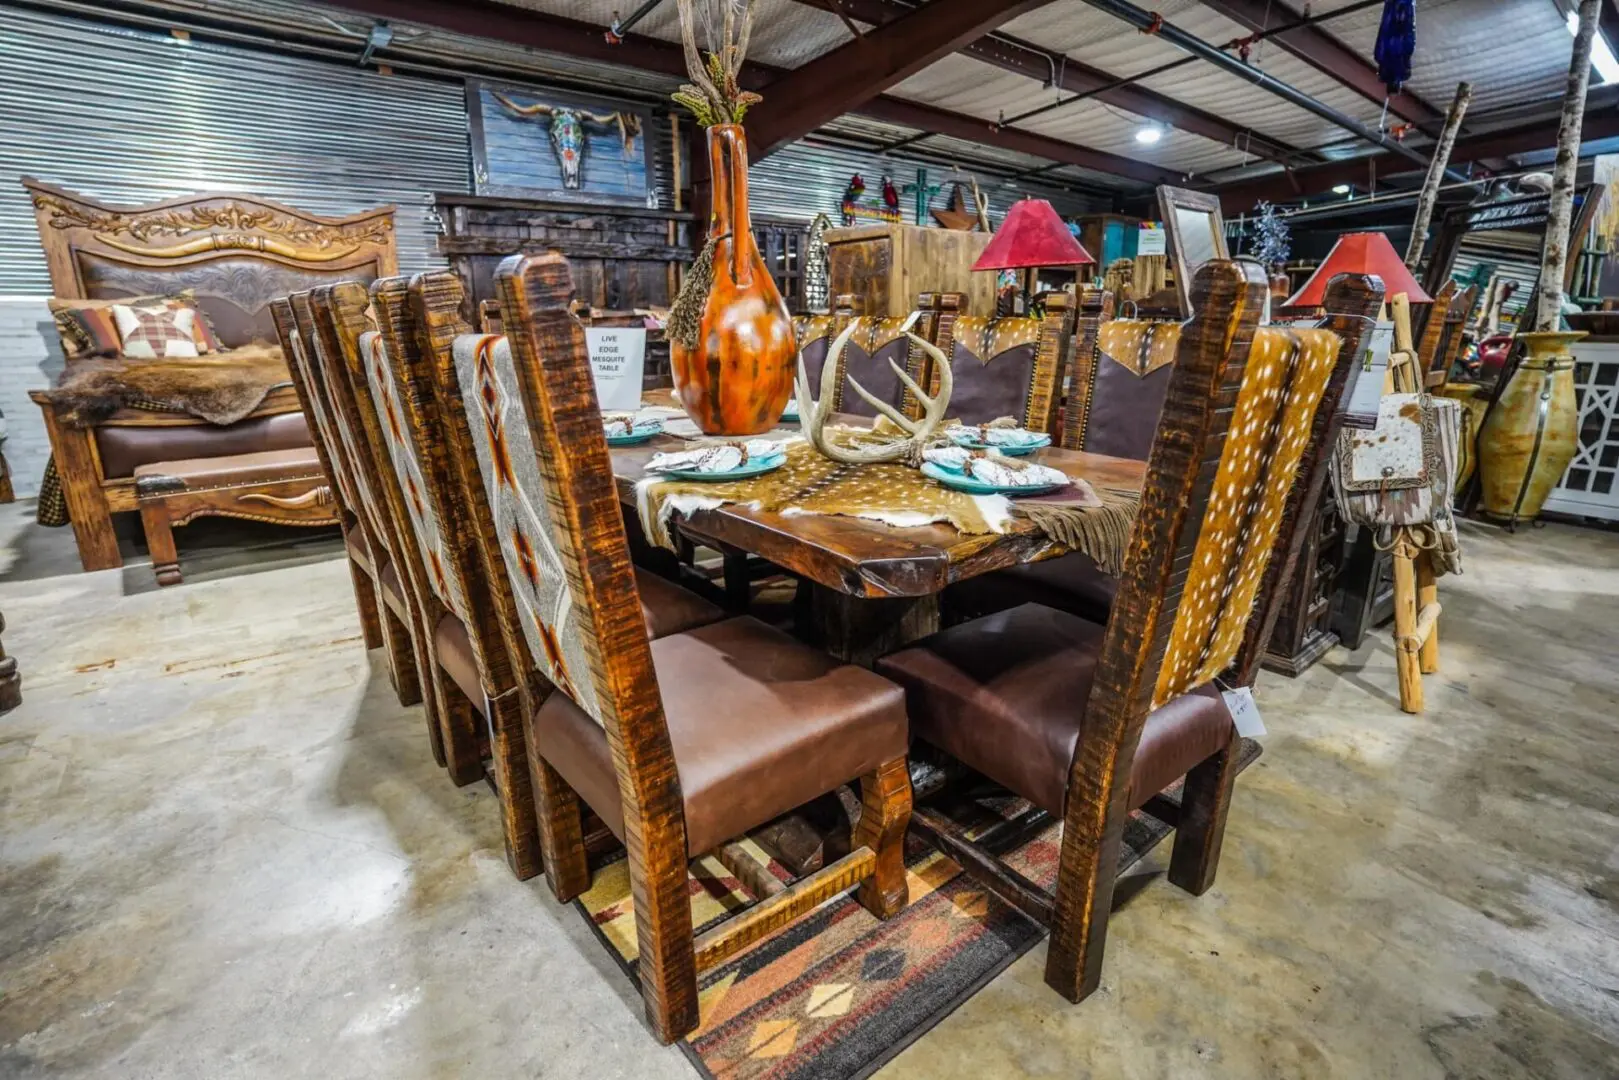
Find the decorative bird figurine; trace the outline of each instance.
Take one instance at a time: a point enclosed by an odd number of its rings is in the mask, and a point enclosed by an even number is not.
[[[897,215],[900,210],[900,195],[893,183],[891,177],[884,175],[882,179],[882,195],[885,207]]]

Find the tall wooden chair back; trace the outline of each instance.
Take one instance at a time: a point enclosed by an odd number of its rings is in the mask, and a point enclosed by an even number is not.
[[[1438,365],[1445,333],[1446,319],[1459,288],[1455,280],[1447,280],[1442,288],[1435,293],[1422,318],[1420,337],[1415,341],[1418,369],[1424,373],[1435,370]],[[1417,323],[1413,317],[1413,327]]]
[[[927,315],[922,333],[951,360],[954,385],[947,415],[967,424],[986,423],[1008,415],[1030,430],[1060,435],[1056,425],[1061,390],[1066,374],[1073,334],[1074,298],[1065,292],[1046,293],[1043,317],[1013,316],[995,318],[962,314],[963,293],[923,294],[918,305]],[[939,373],[929,367],[918,381],[933,394],[939,389]],[[907,399],[905,405],[914,411],[915,403]]]
[[[312,350],[296,320],[289,297],[270,300],[270,313],[302,410],[313,426],[312,437],[324,471],[333,481],[343,514],[345,531],[358,526],[363,509],[353,473],[354,467],[333,426],[331,406],[318,372],[312,368],[309,354]]]
[[[1070,393],[1071,416],[1065,417],[1064,443],[1074,450],[1144,460],[1152,446],[1180,342],[1182,323],[1139,319],[1110,319],[1099,324],[1092,348],[1076,354]]]
[[[1454,295],[1444,315],[1443,328],[1439,345],[1432,363],[1427,370],[1425,385],[1429,388],[1434,388],[1447,382],[1468,343],[1466,330],[1467,322],[1479,294],[1479,286],[1474,284]]]
[[[1123,825],[1131,766],[1146,718],[1155,709],[1240,667],[1257,636],[1247,632],[1257,610],[1261,624],[1280,568],[1272,568],[1274,549],[1305,500],[1296,479],[1325,435],[1349,373],[1338,366],[1339,338],[1329,329],[1266,334],[1256,343],[1257,325],[1268,284],[1261,268],[1244,263],[1212,261],[1198,270],[1193,286],[1194,317],[1182,331],[1120,589],[1107,625],[1067,792],[1064,846],[1047,979],[1075,1001],[1095,988]]]

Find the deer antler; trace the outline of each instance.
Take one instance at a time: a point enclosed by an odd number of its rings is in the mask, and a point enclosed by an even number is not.
[[[923,417],[914,420],[874,396],[848,376],[847,383],[860,397],[907,434],[907,438],[885,444],[862,447],[840,447],[825,437],[824,429],[833,405],[842,354],[858,325],[852,321],[831,344],[823,366],[818,400],[810,397],[807,371],[800,351],[796,391],[801,428],[807,440],[824,456],[843,463],[854,464],[913,460],[942,422],[953,388],[953,376],[950,365],[943,352],[916,334],[907,332],[907,337],[931,358],[940,371],[940,391],[932,398],[893,360],[888,361],[901,382],[924,406]]]

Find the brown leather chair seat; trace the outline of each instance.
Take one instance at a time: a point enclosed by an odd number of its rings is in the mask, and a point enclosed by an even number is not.
[[[166,489],[206,490],[248,484],[323,478],[324,471],[316,449],[310,445],[286,449],[155,462],[136,467],[133,473],[138,494],[149,485]]]
[[[126,426],[102,425],[94,431],[104,477],[111,479],[131,476],[142,465],[207,457],[245,454],[313,446],[305,416],[300,411],[253,418],[224,426],[200,423],[177,426]]]
[[[1095,674],[1105,628],[1050,607],[1029,603],[943,631],[877,662],[877,671],[905,687],[913,733],[1055,815],[1062,815],[1068,776]],[[1130,810],[1138,807],[1230,741],[1233,724],[1220,695],[1210,687],[1173,700],[1148,716],[1132,767],[1128,799]]]
[[[867,670],[835,660],[750,617],[736,617],[650,643],[683,799],[689,855],[696,856],[905,753],[907,736],[903,694],[898,687]],[[563,693],[553,693],[538,710],[533,724],[542,754],[621,840],[624,835],[620,796],[606,732]]]
[[[649,636],[654,640],[723,619],[725,615],[720,608],[688,590],[646,571],[636,569],[635,574],[641,602],[643,619]],[[435,643],[439,663],[471,701],[481,709],[484,705],[484,694],[466,628],[456,615],[446,612],[435,631]]]
[[[1027,603],[1036,603],[1062,610],[1093,622],[1105,624],[1119,589],[1119,580],[1103,572],[1088,555],[1077,552],[1055,558],[1021,565],[968,579],[950,587],[946,594],[947,604],[970,617],[1001,611]]]

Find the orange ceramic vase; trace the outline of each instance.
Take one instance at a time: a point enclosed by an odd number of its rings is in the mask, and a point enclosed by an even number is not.
[[[713,284],[702,314],[697,347],[670,344],[674,388],[687,412],[705,434],[737,436],[759,434],[777,425],[792,391],[797,360],[791,319],[751,234],[747,187],[748,155],[742,126],[729,124],[708,127],[713,213],[709,235],[717,239],[713,255]]]

